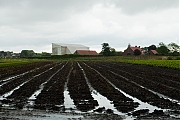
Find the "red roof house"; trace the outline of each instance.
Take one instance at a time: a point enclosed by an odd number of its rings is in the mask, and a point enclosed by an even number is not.
[[[141,46],[136,47],[138,46],[133,47],[133,46],[128,45],[128,48],[125,50],[124,51],[122,55],[124,56],[127,55],[134,55],[134,52],[137,48],[141,53],[142,55],[143,53],[143,52],[141,48],[139,47]]]
[[[99,54],[95,51],[89,50],[76,50],[74,54],[83,55],[97,55]]]
[[[149,53],[149,55],[155,55],[159,53],[155,50],[150,50]]]

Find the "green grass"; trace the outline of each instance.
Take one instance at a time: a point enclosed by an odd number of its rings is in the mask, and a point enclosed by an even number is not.
[[[106,57],[102,56],[83,56],[71,55],[68,55],[64,56],[53,56],[52,58],[36,59],[0,59],[0,67],[13,66],[32,63],[34,62],[47,61],[63,62],[70,61],[75,61],[79,62],[84,61],[101,62],[122,62],[134,64],[139,64],[152,66],[163,67],[174,69],[180,69],[180,60],[163,60],[168,58],[167,57],[161,56],[110,56]]]
[[[38,62],[41,60],[37,60],[25,59],[0,59],[0,67],[3,67],[14,66],[26,64],[35,63],[33,62]]]
[[[159,67],[163,67],[175,69],[180,69],[180,60],[119,60],[119,62],[123,62],[128,63],[137,64],[146,65]]]
[[[170,56],[175,60],[167,60],[168,58],[168,56],[149,56],[151,55],[143,56],[105,56],[84,56],[72,55],[68,55],[64,56],[54,56],[55,59],[53,59],[60,62],[65,61],[75,61],[80,62],[84,61],[101,62],[122,62],[134,64],[140,64],[144,65],[160,67],[164,67],[174,69],[180,69],[180,60],[176,60],[177,56],[173,57],[174,56]]]

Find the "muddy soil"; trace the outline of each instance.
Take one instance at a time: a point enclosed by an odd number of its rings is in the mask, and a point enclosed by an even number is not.
[[[36,63],[22,66],[10,67],[0,69],[0,119],[74,119],[99,119],[97,120],[106,119],[153,119],[180,119],[180,71],[164,68],[153,67],[141,65],[135,65],[123,63],[97,62],[64,62],[60,63],[48,62]],[[64,104],[70,102],[66,100],[65,92],[68,93],[71,104],[76,107],[66,107],[69,106]],[[109,107],[105,104],[109,102]],[[100,99],[107,100],[104,102]]]

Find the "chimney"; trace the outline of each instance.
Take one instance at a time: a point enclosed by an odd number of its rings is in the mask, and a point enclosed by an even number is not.
[[[140,49],[140,46],[139,47]]]
[[[137,47],[136,45],[135,47]]]
[[[130,42],[128,45],[128,48],[131,47]]]

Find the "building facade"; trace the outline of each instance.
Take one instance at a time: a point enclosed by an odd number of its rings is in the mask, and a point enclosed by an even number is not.
[[[139,47],[141,46],[134,46],[136,47],[129,45],[131,44],[129,44],[127,49],[123,51],[125,52],[122,53],[123,56],[130,55],[134,55],[134,52],[136,49],[140,51],[142,55],[143,53],[143,52],[141,48]]]
[[[149,53],[149,55],[157,55],[158,54],[156,50],[151,50],[147,53]]]
[[[63,55],[70,54],[74,54],[76,50],[89,50],[89,47],[83,45],[77,44],[64,44],[52,43],[52,55]]]

